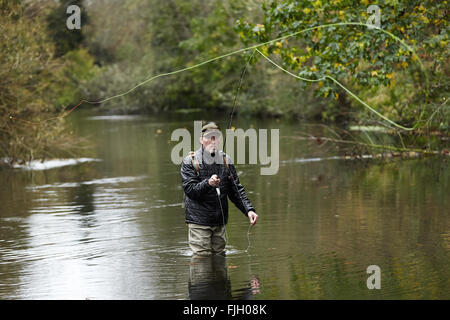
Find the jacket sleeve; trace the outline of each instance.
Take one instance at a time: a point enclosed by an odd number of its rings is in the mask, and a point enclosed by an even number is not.
[[[229,164],[229,168],[234,180],[234,183],[230,180],[232,192],[228,194],[229,198],[242,213],[247,216],[249,211],[255,211],[255,210],[246,194],[244,187],[241,184],[237,175],[234,165]]]
[[[185,193],[188,197],[192,199],[197,200],[206,192],[214,188],[208,184],[208,179],[201,180],[197,175],[194,167],[192,163],[188,160],[184,160],[181,167],[181,171],[182,185]]]

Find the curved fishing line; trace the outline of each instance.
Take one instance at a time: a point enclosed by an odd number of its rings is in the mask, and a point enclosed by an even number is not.
[[[371,111],[392,125],[407,131],[410,131],[416,129],[417,123],[413,128],[408,128],[396,123],[385,116],[370,106],[358,97],[358,96],[348,89],[337,80],[330,76],[326,75],[318,79],[310,79],[301,77],[296,75],[277,64],[272,60],[261,52],[260,50],[256,49],[256,51],[272,64],[284,72],[294,77],[303,81],[312,82],[317,82],[324,81],[327,79],[331,80],[343,89],[355,99],[362,104]]]
[[[102,100],[96,101],[81,100],[80,102],[85,102],[91,104],[99,104],[110,100],[116,98],[124,96],[130,93],[139,87],[160,77],[172,75],[193,69],[204,65],[227,57],[239,53],[253,49],[275,42],[289,38],[297,35],[303,33],[317,29],[338,26],[354,25],[363,26],[372,29],[380,30],[399,42],[406,48],[413,53],[419,62],[428,82],[428,75],[424,66],[420,58],[416,53],[413,48],[408,45],[402,40],[390,32],[376,26],[358,22],[342,22],[340,23],[326,24],[312,27],[305,29],[258,44],[218,56],[192,66],[169,72],[160,74],[143,81],[125,92]]]
[[[37,122],[33,122],[21,119],[18,120],[32,124],[38,124],[42,122],[66,117],[83,103],[94,104],[100,104],[108,101],[117,98],[127,95],[141,86],[146,84],[158,78],[172,75],[197,68],[209,63],[243,52],[263,46],[275,42],[287,39],[303,33],[321,28],[335,27],[340,26],[347,26],[351,25],[356,26],[363,26],[367,28],[380,31],[388,35],[393,39],[397,41],[401,44],[416,57],[425,75],[427,87],[429,86],[428,73],[424,66],[422,61],[413,48],[405,43],[404,41],[390,32],[378,27],[364,23],[358,22],[341,22],[339,23],[325,24],[308,28],[286,35],[270,40],[231,52],[215,57],[194,65],[177,70],[157,75],[143,81],[126,91],[122,93],[97,101],[91,101],[84,99],[80,100],[80,102],[65,114],[61,116],[54,117],[46,120],[42,120]],[[9,119],[16,119],[12,114]],[[357,99],[360,103],[363,100]]]
[[[429,123],[438,111],[444,106],[445,106],[449,99],[448,97],[446,98],[444,98],[444,102],[436,109],[427,121],[426,123],[427,127]]]

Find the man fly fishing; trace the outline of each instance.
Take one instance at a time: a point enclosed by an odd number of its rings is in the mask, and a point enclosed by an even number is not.
[[[218,149],[220,140],[222,136],[220,129],[213,121],[203,125],[200,140],[201,148],[185,157],[182,163],[181,170],[182,185],[185,193],[185,211],[189,232],[188,238],[190,247],[195,255],[201,255],[224,254],[227,240],[225,236],[226,232],[225,226],[228,220],[228,197],[244,215],[248,217],[251,225],[255,224],[258,218],[254,208],[249,200],[243,187],[240,183],[234,166],[230,157]]]

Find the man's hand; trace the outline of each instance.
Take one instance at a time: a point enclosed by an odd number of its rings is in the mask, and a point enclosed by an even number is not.
[[[220,182],[220,180],[216,174],[214,174],[214,176],[213,174],[209,180],[208,179],[208,184],[213,187],[215,187],[215,188],[219,186]]]
[[[252,226],[257,223],[258,215],[253,211],[249,211],[248,213],[248,217]]]

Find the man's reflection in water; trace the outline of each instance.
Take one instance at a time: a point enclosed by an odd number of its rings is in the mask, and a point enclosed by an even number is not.
[[[222,255],[215,255],[205,256],[193,255],[190,264],[190,276],[188,286],[190,300],[224,300],[231,299],[231,283],[229,278],[228,278],[226,266],[226,257]]]
[[[233,299],[231,291],[231,282],[227,274],[226,259],[225,255],[217,255],[203,256],[193,255],[190,264],[190,276],[188,286],[190,300],[229,300]],[[234,299],[241,299],[243,300],[252,299],[254,295],[260,293],[259,288],[259,282],[258,278],[254,276],[247,287],[237,290]]]

